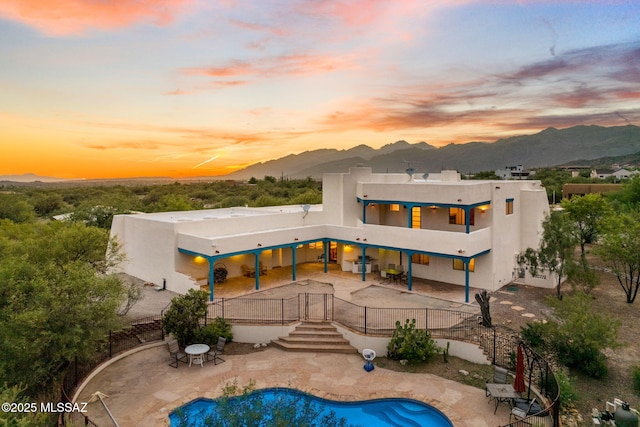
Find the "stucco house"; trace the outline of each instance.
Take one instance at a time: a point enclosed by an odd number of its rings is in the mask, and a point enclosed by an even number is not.
[[[459,285],[468,302],[470,287],[494,291],[518,278],[521,270],[516,261],[517,254],[529,247],[538,248],[542,230],[542,223],[549,211],[546,191],[537,180],[493,181],[462,180],[457,171],[444,171],[417,179],[405,174],[372,173],[369,167],[356,167],[345,173],[326,174],[323,178],[323,201],[321,205],[283,206],[260,208],[241,207],[209,210],[123,215],[114,216],[111,235],[120,241],[128,259],[120,266],[123,272],[180,293],[207,283],[212,300],[216,289],[214,270],[217,263],[224,262],[230,276],[239,276],[247,266],[257,272],[259,268],[292,267],[292,280],[296,280],[296,265],[307,262],[318,262],[335,263],[364,281],[367,275],[393,264],[406,271],[407,287],[411,291],[413,278],[421,278]],[[552,287],[553,281],[544,278],[532,284]],[[252,278],[259,289],[260,274]]]

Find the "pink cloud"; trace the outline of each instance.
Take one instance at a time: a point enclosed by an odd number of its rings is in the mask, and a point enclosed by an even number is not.
[[[184,72],[189,75],[197,75],[221,78],[239,76],[256,76],[265,77],[320,74],[342,69],[352,69],[357,67],[354,61],[344,56],[339,57],[327,55],[315,55],[294,54],[270,57],[252,61],[234,61],[220,66],[204,67],[196,67],[185,69]]]
[[[107,1],[79,0],[57,0],[53,2],[46,0],[5,0],[0,3],[0,17],[19,22],[34,28],[46,34],[57,36],[81,34],[92,29],[111,30],[132,25],[138,22],[151,22],[156,25],[163,26],[167,25],[193,1],[191,0],[129,0]]]

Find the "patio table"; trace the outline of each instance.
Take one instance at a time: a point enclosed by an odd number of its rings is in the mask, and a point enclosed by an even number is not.
[[[204,358],[205,354],[210,350],[209,346],[205,344],[193,344],[185,347],[185,353],[189,355],[189,366],[193,364],[200,364],[203,368]]]
[[[495,413],[497,412],[497,408],[499,403],[504,402],[512,402],[516,398],[520,397],[511,384],[506,384],[486,383],[486,390],[489,397],[489,403],[492,399],[496,401],[494,412]]]
[[[400,279],[403,273],[402,271],[394,269],[386,269],[387,276],[394,280],[396,282]]]

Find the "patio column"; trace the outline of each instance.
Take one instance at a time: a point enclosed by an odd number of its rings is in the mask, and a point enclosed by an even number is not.
[[[209,265],[209,301],[213,301],[214,299],[214,283],[215,279],[214,268],[216,258],[214,257],[207,257],[207,258]]]
[[[366,211],[368,204],[369,203],[363,200],[362,199],[363,209],[362,214],[362,218],[363,224],[366,224]]]
[[[328,273],[328,265],[329,245],[329,241],[325,239],[323,239],[323,257],[324,269],[324,273]]]
[[[255,290],[259,290],[259,286],[260,278],[259,280],[260,274],[260,263],[259,258],[261,250],[256,252],[254,252],[255,261],[254,268],[255,266],[254,272],[255,270]]]
[[[365,257],[367,245],[361,245],[360,244],[362,253],[361,264],[361,268],[362,272],[361,273],[361,277],[363,282],[366,281],[366,268]]]
[[[463,208],[464,209],[465,215],[465,219],[466,233],[469,234],[470,232],[470,212],[471,210],[468,205]]]
[[[469,263],[469,258],[463,259],[463,260],[465,272],[465,303],[469,303],[470,284],[469,283],[469,267],[470,261]]]
[[[413,290],[412,289],[412,260],[413,252],[409,251],[407,251],[407,256],[408,260],[407,265],[407,286],[409,291]]]
[[[293,245],[292,246],[292,280],[295,281],[296,281],[296,262],[297,264],[296,258],[297,248],[297,244]]]

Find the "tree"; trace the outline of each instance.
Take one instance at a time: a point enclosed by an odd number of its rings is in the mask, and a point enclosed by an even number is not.
[[[191,289],[185,294],[174,298],[169,308],[165,313],[163,319],[163,326],[166,332],[173,335],[182,347],[193,343],[200,329],[200,321],[205,317],[207,310],[207,305],[208,293],[200,290]]]
[[[563,200],[561,204],[566,213],[573,222],[575,226],[576,237],[581,249],[581,258],[585,263],[585,245],[596,241],[602,230],[603,220],[611,216],[613,210],[607,200],[603,198],[600,194],[586,194],[584,197],[577,196],[570,199]]]
[[[588,375],[598,378],[604,377],[607,373],[606,357],[602,351],[607,348],[614,348],[618,347],[617,336],[620,323],[607,315],[593,312],[592,305],[592,298],[584,293],[577,293],[562,300],[552,299],[547,300],[554,310],[555,319],[549,319],[547,323],[529,323],[522,331],[523,338],[535,348],[542,350],[550,350],[557,354],[559,360],[565,365],[579,370]]]
[[[13,194],[0,194],[0,219],[7,219],[17,223],[21,223],[30,222],[34,220],[36,216],[32,205],[27,202],[22,196]]]
[[[111,329],[119,327],[119,319],[116,312],[126,297],[126,289],[119,278],[101,273],[100,269],[111,263],[105,260],[108,235],[104,230],[89,228],[81,224],[58,223],[14,224],[8,221],[0,221],[0,355],[0,384],[24,387],[26,395],[33,398],[54,397],[59,383],[71,361],[91,359]]]
[[[569,217],[562,212],[558,211],[554,211],[547,217],[543,223],[543,235],[540,244],[540,248],[536,250],[529,248],[519,256],[519,264],[525,264],[533,276],[537,275],[540,268],[543,268],[555,274],[557,278],[557,297],[562,299],[561,288],[561,283],[568,276],[570,277],[575,268],[574,252],[577,241],[574,226]]]
[[[640,284],[640,213],[620,213],[609,218],[606,222],[606,229],[601,240],[601,244],[595,248],[595,251],[606,265],[616,276],[625,293],[627,303],[634,303]]]

